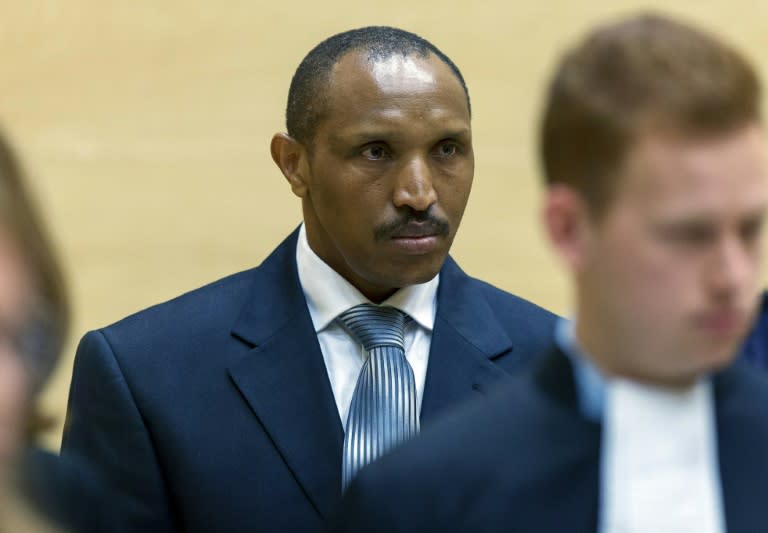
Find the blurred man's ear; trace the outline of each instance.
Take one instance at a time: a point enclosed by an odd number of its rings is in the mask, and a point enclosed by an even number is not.
[[[286,133],[276,133],[273,137],[270,145],[272,158],[287,180],[294,194],[303,199],[307,194],[308,189],[307,185],[308,171],[307,158],[306,150],[304,146]]]
[[[545,196],[542,215],[545,231],[551,244],[557,253],[572,273],[578,273],[583,269],[585,262],[592,224],[592,220],[586,203],[582,195],[572,187],[562,184],[548,186]]]

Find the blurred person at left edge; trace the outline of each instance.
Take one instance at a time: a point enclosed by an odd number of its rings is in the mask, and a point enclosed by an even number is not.
[[[0,132],[0,532],[99,531],[100,514],[104,509],[97,500],[97,479],[77,466],[37,447],[34,442],[36,435],[50,423],[36,408],[37,396],[59,357],[69,324],[69,312],[66,293],[60,268],[39,216],[25,186],[23,174],[10,146]]]

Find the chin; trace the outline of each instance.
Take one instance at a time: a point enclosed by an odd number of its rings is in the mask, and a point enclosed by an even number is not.
[[[441,268],[435,268],[437,269],[424,270],[417,272],[411,274],[403,277],[403,281],[400,286],[402,287],[419,284],[426,283],[433,279],[439,272]]]
[[[401,261],[391,264],[387,270],[381,272],[380,280],[389,279],[386,285],[391,286],[401,287],[428,282],[432,279],[440,272],[445,260],[444,255],[437,258],[422,258],[418,259],[410,258],[406,261]]]
[[[705,374],[719,371],[729,366],[736,359],[739,347],[738,344],[730,344],[719,349],[710,349],[704,359],[699,360],[697,365],[700,374]]]
[[[381,286],[388,286],[399,289],[428,282],[429,281],[434,278],[436,274],[429,276],[402,276],[395,279],[390,279],[387,284]]]

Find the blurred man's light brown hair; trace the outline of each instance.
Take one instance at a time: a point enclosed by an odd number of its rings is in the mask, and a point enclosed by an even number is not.
[[[758,77],[746,59],[735,50],[704,31],[660,15],[644,14],[600,27],[564,56],[550,85],[541,126],[541,157],[547,185],[562,183],[575,188],[585,199],[592,214],[597,217],[605,211],[616,185],[614,178],[634,140],[644,133],[659,131],[691,137],[719,135],[760,120],[760,87]]]

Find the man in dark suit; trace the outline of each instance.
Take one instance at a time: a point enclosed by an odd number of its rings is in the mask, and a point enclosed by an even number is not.
[[[600,27],[564,57],[550,86],[542,126],[542,153],[547,183],[543,217],[547,234],[572,276],[575,298],[575,319],[558,323],[551,351],[491,398],[478,401],[361,472],[347,491],[340,531],[511,531],[519,533],[751,533],[768,529],[768,440],[768,382],[759,372],[732,363],[758,305],[762,226],[768,204],[768,161],[759,112],[760,88],[754,71],[740,55],[705,32],[663,17],[646,14]]]
[[[259,267],[234,275],[86,335],[78,346],[62,453],[85,461],[100,471],[122,512],[115,518],[114,531],[304,531],[320,529],[341,497],[344,429],[367,353],[337,317],[359,305],[397,311],[404,321],[404,350],[410,375],[409,401],[420,408],[420,421],[427,426],[435,416],[486,390],[499,378],[522,367],[545,346],[555,316],[534,305],[467,276],[447,254],[463,214],[472,183],[474,167],[468,93],[459,70],[442,52],[420,37],[394,28],[369,27],[333,36],[312,50],[297,69],[288,95],[287,132],[272,138],[272,156],[302,203],[304,222]]]

